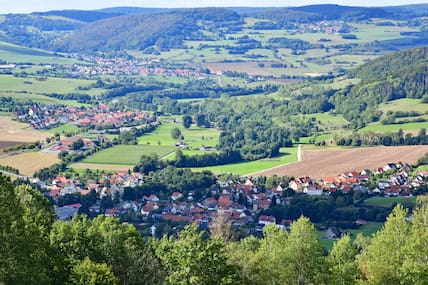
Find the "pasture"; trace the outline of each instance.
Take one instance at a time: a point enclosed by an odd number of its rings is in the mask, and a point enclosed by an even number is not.
[[[257,172],[277,167],[283,165],[292,163],[297,161],[297,147],[293,147],[291,148],[281,148],[280,152],[281,152],[280,156],[273,158],[268,158],[255,161],[243,162],[236,163],[224,165],[205,167],[196,168],[192,168],[193,171],[202,171],[207,170],[211,171],[216,174],[230,173],[250,176]]]
[[[19,169],[21,175],[31,176],[38,170],[42,168],[48,167],[61,161],[58,158],[56,153],[48,153],[40,151],[38,152],[27,152],[0,158],[0,165],[7,165]]]
[[[34,64],[70,64],[79,63],[79,61],[72,59],[65,58],[57,55],[55,55],[51,52],[42,50],[29,48],[8,43],[0,41],[0,60],[10,63],[26,63],[30,62]]]
[[[171,146],[144,145],[119,145],[101,151],[94,154],[88,157],[82,161],[83,163],[96,164],[109,164],[136,165],[140,158],[143,154],[148,155],[152,153],[156,153],[160,158],[174,151],[175,151],[175,147]]]
[[[220,131],[212,128],[202,128],[192,125],[189,129],[185,129],[181,123],[165,122],[157,128],[153,132],[144,135],[138,139],[138,145],[165,146],[176,146],[174,145],[180,141],[176,140],[171,137],[171,130],[175,127],[179,128],[183,136],[185,141],[189,146],[190,150],[195,150],[199,149],[202,145],[207,146],[213,146],[217,145],[219,139]]]
[[[422,146],[372,147],[356,148],[341,148],[317,150],[306,150],[303,146],[303,157],[302,161],[287,165],[282,166],[269,170],[261,171],[255,174],[261,176],[271,176],[275,174],[281,176],[287,175],[297,177],[308,176],[319,179],[329,176],[335,176],[347,171],[360,171],[364,169],[374,169],[378,167],[383,167],[386,163],[402,161],[406,163],[413,164],[428,151],[428,145]]]
[[[367,125],[366,127],[365,127],[359,130],[359,132],[370,132],[368,131],[375,132],[395,132],[401,129],[405,131],[411,132],[410,131],[416,132],[423,128],[427,128],[428,124],[427,122],[416,122],[412,123],[396,124],[383,125],[379,122],[378,122]]]
[[[364,200],[364,203],[371,206],[383,207],[388,208],[392,207],[396,204],[401,204],[406,207],[413,208],[415,207],[416,203],[416,198],[414,197],[375,197]]]
[[[25,93],[40,94],[49,94],[56,93],[60,94],[77,93],[90,93],[90,89],[89,91],[82,92],[77,89],[80,86],[84,87],[88,87],[96,81],[90,80],[77,79],[65,78],[58,78],[48,77],[43,79],[35,77],[16,77],[12,75],[0,75],[0,92],[11,92],[20,93],[27,94]]]

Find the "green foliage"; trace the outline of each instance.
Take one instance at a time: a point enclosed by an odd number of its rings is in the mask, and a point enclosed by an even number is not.
[[[224,243],[221,239],[217,238],[206,240],[203,239],[203,232],[198,232],[197,225],[188,226],[181,232],[178,240],[171,238],[164,237],[156,246],[156,253],[162,262],[162,266],[166,269],[168,276],[168,280],[170,284],[190,285],[193,284],[233,284],[238,283],[236,279],[234,267],[228,264]]]
[[[51,264],[48,235],[53,221],[53,213],[47,200],[38,192],[26,186],[20,186],[15,189],[8,179],[0,175],[0,252],[0,281],[3,281],[7,284],[49,284],[52,279]]]
[[[85,258],[84,260],[75,266],[73,268],[70,278],[69,284],[78,285],[115,285],[119,284],[118,280],[112,271],[111,267],[104,263],[99,264],[92,262],[89,258]]]
[[[184,115],[182,118],[184,128],[188,129],[191,126],[192,122],[192,117],[188,115]]]
[[[179,139],[181,136],[182,135],[180,129],[177,127],[175,127],[171,129],[171,137],[174,139]]]
[[[356,246],[352,244],[351,240],[349,235],[344,235],[341,239],[334,243],[333,247],[329,253],[327,260],[327,264],[329,271],[330,276],[328,284],[350,284],[356,284],[358,273],[357,265],[355,261],[356,256],[358,252]]]

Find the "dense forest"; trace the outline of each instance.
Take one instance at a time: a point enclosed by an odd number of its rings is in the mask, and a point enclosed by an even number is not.
[[[425,284],[428,277],[427,258],[428,230],[426,222],[428,215],[428,199],[423,196],[419,197],[416,209],[411,213],[399,205],[395,208],[380,231],[371,237],[358,236],[352,240],[347,234],[338,239],[328,253],[323,249],[314,226],[307,218],[301,217],[292,224],[288,232],[271,225],[265,227],[261,239],[251,236],[238,241],[231,241],[230,223],[223,216],[219,216],[210,232],[201,231],[194,225],[188,226],[177,236],[143,239],[133,226],[119,223],[117,219],[100,216],[90,221],[86,216],[77,216],[71,221],[55,221],[54,213],[47,199],[39,192],[25,185],[15,186],[4,176],[0,176],[0,241],[0,281],[8,284],[192,284]]]

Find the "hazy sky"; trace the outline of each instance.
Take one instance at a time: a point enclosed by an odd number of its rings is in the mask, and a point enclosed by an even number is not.
[[[311,4],[332,3],[353,6],[376,6],[399,5],[422,3],[428,3],[428,0],[341,0],[304,0],[300,1],[296,0],[209,0],[188,0],[184,1],[168,0],[79,0],[0,0],[0,14],[9,13],[24,13],[36,11],[58,10],[67,9],[76,9],[87,10],[110,7],[121,6],[152,7],[183,7],[230,6],[279,6],[283,7],[290,6],[299,6]]]

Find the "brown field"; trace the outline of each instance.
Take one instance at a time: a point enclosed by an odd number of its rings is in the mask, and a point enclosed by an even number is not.
[[[33,176],[34,172],[42,168],[50,166],[55,163],[61,161],[57,157],[57,153],[33,152],[26,152],[28,153],[23,153],[2,158],[0,158],[0,165],[7,165],[16,168],[20,170],[20,174],[22,175]]]
[[[374,169],[379,167],[383,167],[386,163],[393,162],[414,163],[428,151],[428,145],[423,146],[409,146],[387,147],[374,147],[346,149],[307,150],[303,152],[303,157],[302,161],[293,163],[257,173],[255,175],[271,176],[275,174],[282,176],[286,175],[295,177],[308,176],[319,179],[328,176],[334,176],[347,171],[360,171],[364,169]]]
[[[22,142],[10,141],[0,141],[0,155],[4,154],[3,149],[6,148],[20,144]]]
[[[32,142],[45,140],[47,137],[51,137],[52,134],[45,132],[33,130],[27,124],[21,123],[14,121],[7,117],[0,116],[0,141],[5,142]]]
[[[82,163],[77,163],[70,165],[71,168],[78,169],[82,169],[101,170],[105,170],[112,171],[110,170],[117,171],[128,171],[128,169],[132,170],[133,169],[135,165],[125,165],[105,164],[100,164]]]

